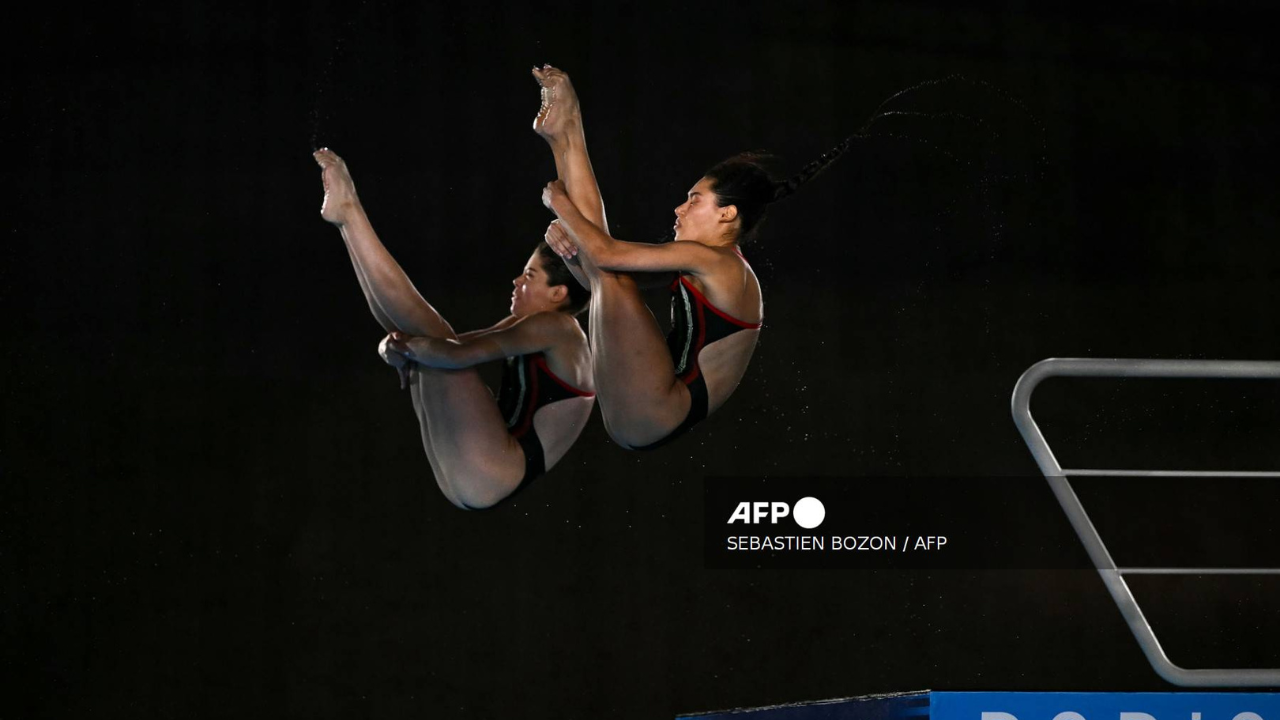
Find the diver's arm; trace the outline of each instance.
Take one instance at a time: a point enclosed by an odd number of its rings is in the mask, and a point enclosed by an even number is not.
[[[544,192],[544,203],[558,215],[559,229],[576,248],[587,256],[597,266],[606,271],[651,273],[660,272],[679,272],[697,275],[709,273],[725,265],[726,259],[722,254],[703,244],[694,242],[677,242],[654,244],[621,241],[611,237],[589,222],[561,189],[553,181]],[[549,235],[558,233],[554,226],[548,229]]]
[[[510,315],[497,323],[487,328],[467,332],[459,334],[457,338],[460,342],[473,339],[501,330],[506,329],[519,320],[516,316]]]
[[[392,335],[386,343],[387,349],[402,356],[407,360],[429,367],[441,369],[461,369],[504,358],[546,351],[563,339],[571,322],[576,328],[576,321],[564,313],[552,311],[539,313],[517,320],[508,327],[468,339],[449,340],[430,337],[412,337]]]

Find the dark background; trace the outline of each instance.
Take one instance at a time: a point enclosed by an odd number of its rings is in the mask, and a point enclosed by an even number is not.
[[[1036,475],[1008,414],[1010,390],[1024,368],[1048,356],[1276,359],[1280,350],[1273,310],[1277,277],[1277,58],[1262,4],[1134,3],[1088,12],[1026,4],[760,2],[605,7],[319,4],[303,14],[184,2],[163,12],[99,7],[51,12],[10,28],[5,92],[4,354],[0,513],[1,716],[636,717],[908,689],[1163,690],[1093,571],[709,571],[702,569],[702,479],[708,475],[929,476]],[[502,318],[513,278],[550,219],[538,197],[554,166],[530,127],[538,95],[527,68],[545,61],[570,71],[583,100],[588,138],[616,237],[656,239],[704,168],[740,149],[770,149],[788,174],[887,109],[837,165],[774,212],[757,245],[745,248],[766,293],[766,326],[746,380],[724,409],[687,437],[651,455],[621,451],[594,420],[566,460],[513,501],[487,513],[462,513],[443,500],[429,474],[408,399],[374,353],[378,339],[337,233],[318,218],[321,188],[310,151],[325,144],[346,157],[376,228],[425,295],[461,330]],[[1264,384],[1047,382],[1035,407],[1065,466],[1279,468],[1277,392]],[[1280,666],[1279,582],[1250,578],[1140,578],[1134,587],[1174,661],[1187,666]],[[1270,520],[1276,503],[1255,497],[1238,508],[1221,501],[1186,508],[1183,527],[1230,552],[1232,525]],[[1045,484],[1027,484],[1026,541],[1071,535]]]

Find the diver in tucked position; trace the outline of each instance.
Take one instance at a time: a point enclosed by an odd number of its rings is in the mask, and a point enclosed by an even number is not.
[[[594,222],[579,200],[585,192],[566,181],[564,172],[544,189],[543,203],[559,217],[548,229],[546,239],[591,290],[589,322],[592,366],[606,429],[614,440],[628,449],[651,450],[678,437],[723,405],[740,383],[755,349],[763,318],[763,300],[758,280],[738,247],[753,237],[770,204],[791,194],[849,149],[851,137],[785,182],[774,181],[756,156],[745,152],[715,165],[689,190],[685,201],[675,209],[674,242],[654,244],[617,241],[604,225]],[[672,283],[672,328],[665,340],[656,321],[643,302],[633,273],[676,273]],[[544,105],[568,117],[580,117],[579,102],[565,73],[549,67],[535,72],[543,86]],[[585,164],[586,146],[549,137],[559,164]]]
[[[321,168],[325,194],[320,216],[340,229],[360,284],[375,318],[389,334],[378,347],[382,358],[400,372],[402,385],[408,387],[420,426],[424,449],[439,487],[449,501],[463,509],[491,507],[558,462],[575,442],[591,413],[594,397],[587,340],[575,317],[588,303],[588,293],[574,280],[562,259],[543,242],[537,247],[514,282],[509,316],[487,329],[458,334],[420,294],[378,238],[357,197],[351,176],[343,160],[326,148],[313,155]],[[507,363],[497,402],[472,366],[505,358]]]

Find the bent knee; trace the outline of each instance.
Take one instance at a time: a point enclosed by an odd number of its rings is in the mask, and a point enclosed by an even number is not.
[[[511,495],[520,486],[521,478],[517,477],[513,478],[505,474],[472,471],[472,472],[459,473],[449,478],[452,495],[449,499],[455,506],[465,510],[480,510],[493,507]]]
[[[626,450],[633,450],[640,449],[653,444],[670,434],[675,428],[665,429],[655,425],[644,426],[634,423],[609,422],[605,421],[605,425],[607,433],[612,440]]]

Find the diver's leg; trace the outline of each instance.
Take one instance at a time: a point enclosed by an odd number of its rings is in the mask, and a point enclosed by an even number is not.
[[[518,485],[525,469],[523,452],[509,434],[491,395],[476,371],[470,369],[450,371],[414,366],[410,380],[410,391],[420,427],[424,450],[440,490],[451,503],[466,508],[488,507],[510,494]],[[316,152],[317,162],[322,166],[326,193],[321,216],[339,227],[359,281],[373,314],[388,332],[399,331],[411,335],[444,338],[457,338],[451,326],[420,294],[378,238],[356,196],[353,182],[342,160],[329,150]]]
[[[534,130],[546,140],[552,150],[559,179],[564,182],[569,198],[588,220],[608,234],[608,228],[603,201],[587,150],[580,106],[576,93],[567,75],[562,71],[547,65],[540,69],[535,68],[533,73],[542,88],[542,105],[534,123]]]
[[[396,261],[381,243],[359,201],[349,172],[343,160],[330,150],[323,149],[315,153],[315,159],[322,168],[325,196],[321,214],[325,220],[338,226],[348,250],[360,284],[375,318],[389,332],[397,330],[410,335],[452,338],[456,335],[439,314],[418,292]]]
[[[421,440],[423,445],[424,452],[427,458],[438,487],[449,502],[456,506],[463,507],[462,502],[447,481],[441,466],[436,457],[436,453],[431,442],[430,425],[429,420],[415,390],[412,386],[414,379],[418,372],[416,368],[410,370],[410,393],[414,410],[419,423]]]
[[[510,433],[489,390],[474,369],[444,370],[415,366],[411,379],[410,388],[424,433],[423,440],[439,485],[447,498],[460,508],[477,509],[492,506],[514,492],[519,486],[525,471],[524,452]]]
[[[655,319],[643,301],[635,282],[629,275],[600,271],[591,266],[590,273],[592,295],[589,320],[593,370],[598,399],[607,431],[616,442],[628,448],[643,447],[664,438],[683,422],[690,409],[690,396],[686,387],[676,376],[667,346]]]

